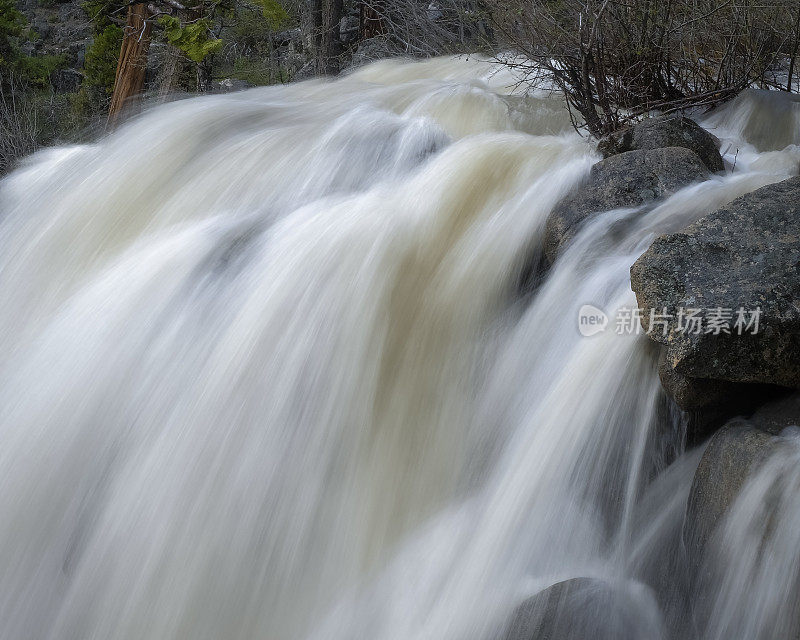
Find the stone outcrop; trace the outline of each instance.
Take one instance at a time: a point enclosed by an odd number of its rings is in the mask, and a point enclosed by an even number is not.
[[[786,446],[786,441],[780,436],[786,428],[800,426],[800,394],[793,394],[785,398],[768,403],[748,418],[736,418],[728,423],[713,436],[706,447],[695,474],[688,502],[683,535],[687,549],[693,557],[699,557],[717,526],[734,502],[748,477],[773,453],[780,447]]]
[[[592,578],[575,578],[557,583],[528,599],[517,608],[502,640],[611,640],[655,640],[660,637],[660,620],[653,618],[652,612],[657,611],[652,594],[647,587],[634,583],[616,584]]]
[[[695,153],[684,148],[672,147],[663,149],[632,151],[613,156],[594,165],[586,182],[558,204],[547,221],[544,243],[544,253],[549,262],[553,263],[562,247],[574,237],[582,224],[594,214],[614,209],[639,207],[668,196],[689,184],[707,179],[709,172]]]
[[[718,149],[718,141],[691,119],[677,115],[671,115],[648,119],[602,138],[598,145],[598,150],[606,157],[635,150],[645,150],[672,147],[681,147],[694,151],[711,172],[724,171],[724,163]]]
[[[651,321],[659,322],[648,335],[665,346],[660,377],[670,395],[686,410],[697,410],[741,397],[744,384],[761,384],[800,389],[800,177],[768,186],[744,196],[677,233],[659,237],[631,268],[631,282],[641,308],[644,330],[650,330]]]

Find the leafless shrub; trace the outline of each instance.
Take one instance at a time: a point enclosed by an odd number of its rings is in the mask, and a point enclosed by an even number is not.
[[[426,57],[451,53],[473,52],[484,48],[491,38],[491,31],[487,15],[481,4],[475,0],[364,0],[363,7],[382,22],[384,32],[403,51],[409,55]]]
[[[563,92],[570,106],[597,137],[653,110],[672,111],[693,107],[711,106],[727,100],[747,86],[783,88],[790,86],[799,43],[800,7],[796,0],[765,2],[758,0],[485,0],[499,39],[508,47],[524,55],[524,61],[504,62],[517,65],[530,85],[549,83]],[[789,60],[788,79],[779,70]]]
[[[12,75],[0,81],[0,175],[9,171],[18,159],[33,152],[38,148],[41,135],[42,124],[37,109],[32,108],[24,87]]]

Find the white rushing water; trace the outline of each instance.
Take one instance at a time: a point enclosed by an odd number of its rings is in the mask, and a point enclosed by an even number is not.
[[[716,640],[738,637],[762,640],[796,637],[800,620],[796,597],[800,579],[800,439],[797,427],[789,427],[778,441],[780,447],[749,478],[711,542],[712,551],[709,555],[711,605],[704,637]]]
[[[0,588],[0,637],[12,639],[491,640],[501,636],[520,601],[563,579],[589,578],[604,586],[613,604],[586,621],[596,638],[616,637],[620,619],[633,639],[685,637],[680,528],[697,454],[681,455],[681,425],[662,396],[650,343],[641,335],[618,335],[613,326],[590,339],[577,332],[578,309],[588,303],[607,310],[635,304],[627,270],[656,234],[676,229],[749,191],[797,172],[799,150],[767,151],[747,145],[735,117],[717,123],[736,171],[687,188],[651,211],[610,211],[592,218],[534,293],[520,288],[524,272],[537,259],[546,216],[599,157],[573,131],[557,98],[510,96],[513,79],[482,60],[445,59],[421,63],[381,62],[334,83],[314,82],[176,102],[149,111],[95,144],[43,152],[0,183]]]

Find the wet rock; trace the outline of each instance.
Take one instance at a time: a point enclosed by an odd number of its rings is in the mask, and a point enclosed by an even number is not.
[[[724,171],[724,164],[718,149],[718,141],[691,119],[678,115],[672,115],[648,119],[602,138],[598,145],[598,149],[606,158],[623,152],[671,147],[682,147],[694,151],[711,172]]]
[[[659,358],[658,372],[663,387],[668,390],[670,395],[684,411],[694,411],[717,404],[728,399],[730,392],[730,383],[723,381],[691,378],[677,374],[674,369],[670,366],[666,348],[662,348]]]
[[[761,430],[773,435],[778,435],[784,432],[785,428],[800,426],[800,394],[794,393],[789,396],[766,404],[757,411],[749,418],[749,422]]]
[[[736,421],[724,427],[714,435],[707,446],[694,477],[687,508],[687,513],[684,525],[684,541],[692,557],[699,557],[720,520],[734,501],[751,470],[766,458],[775,445],[776,437],[745,422]]]
[[[784,440],[778,436],[785,428],[800,425],[800,394],[794,394],[788,397],[768,403],[747,419],[739,418],[731,421],[711,438],[695,473],[687,507],[683,536],[689,553],[694,557],[699,557],[717,526],[734,501],[748,476],[779,447],[784,446]]]
[[[660,236],[631,268],[631,282],[641,308],[644,330],[650,330],[651,311],[659,316],[649,336],[666,347],[660,376],[668,393],[686,410],[695,410],[737,400],[743,391],[742,382],[800,389],[800,178],[793,178],[746,195],[675,234]],[[696,310],[697,323],[689,327],[687,310]]]
[[[553,585],[522,603],[513,614],[510,624],[502,638],[506,640],[631,640],[654,640],[661,637],[658,608],[650,590],[642,585],[634,583],[619,585],[591,578],[574,578]]]
[[[383,37],[378,36],[364,40],[360,43],[354,53],[347,67],[350,70],[355,69],[368,64],[382,59],[396,57],[403,55],[403,52],[398,49],[391,41]]]
[[[739,637],[735,630],[745,628],[759,630],[758,637],[800,640],[800,624],[796,604],[800,594],[796,569],[797,481],[798,439],[800,416],[800,393],[766,405],[748,419],[739,418],[732,421],[709,441],[693,479],[684,522],[683,539],[691,572],[690,585],[693,619],[707,637],[723,637],[720,630],[727,629],[726,637]]]
[[[687,377],[676,373],[669,364],[667,356],[667,348],[662,346],[659,356],[658,372],[663,387],[685,413],[687,444],[696,445],[720,428],[730,419],[735,416],[751,414],[766,402],[785,396],[787,392],[785,388],[764,384],[740,383]]]
[[[662,149],[632,151],[619,154],[601,161],[594,165],[586,182],[556,206],[547,222],[544,241],[544,252],[550,263],[554,262],[561,248],[573,238],[582,223],[595,213],[621,208],[634,208],[667,196],[692,183],[707,179],[710,174],[696,154],[686,149],[674,147]]]

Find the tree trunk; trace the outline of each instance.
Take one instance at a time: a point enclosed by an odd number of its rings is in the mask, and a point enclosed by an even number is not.
[[[324,64],[324,48],[323,44],[324,40],[323,34],[324,30],[324,23],[323,0],[311,0],[312,27],[313,43],[315,60],[316,72],[321,74]]]
[[[792,90],[792,82],[797,58],[800,47],[800,8],[799,6],[794,31],[794,41],[790,58],[790,63],[788,73],[787,86],[786,91],[791,92]]]
[[[205,56],[200,62],[195,64],[196,78],[196,89],[198,93],[208,93],[212,91],[213,71],[213,54]],[[189,4],[189,8],[188,17],[190,22],[195,22],[206,18],[208,14],[205,0],[200,0]]]
[[[361,2],[360,7],[360,26],[359,40],[365,40],[377,36],[386,34],[387,30],[380,13],[373,7],[371,3]]]
[[[340,27],[343,14],[343,0],[327,0],[327,10],[325,13],[325,18],[323,44],[324,58],[324,67],[322,70],[325,75],[338,75],[340,68],[340,59],[343,49],[341,39]]]
[[[314,0],[312,8],[314,25],[316,64],[316,70],[318,75],[336,75],[340,72],[339,66],[342,49],[340,25],[343,13],[343,0]]]
[[[196,65],[197,91],[200,93],[207,93],[211,92],[213,79],[212,75],[213,67],[213,56],[209,55]]]
[[[587,127],[592,135],[598,138],[607,133],[597,113],[596,105],[592,86],[590,68],[590,54],[581,48],[581,70],[582,108],[579,109],[584,117]]]
[[[146,4],[135,4],[128,7],[126,24],[116,72],[115,83],[109,111],[109,123],[113,124],[130,99],[135,98],[142,90],[144,84],[146,68],[152,25],[147,19],[149,14]]]
[[[165,60],[159,72],[157,81],[158,91],[158,101],[163,102],[180,89],[181,76],[187,72],[187,63],[183,56],[182,52],[174,46],[167,46],[165,54]]]

